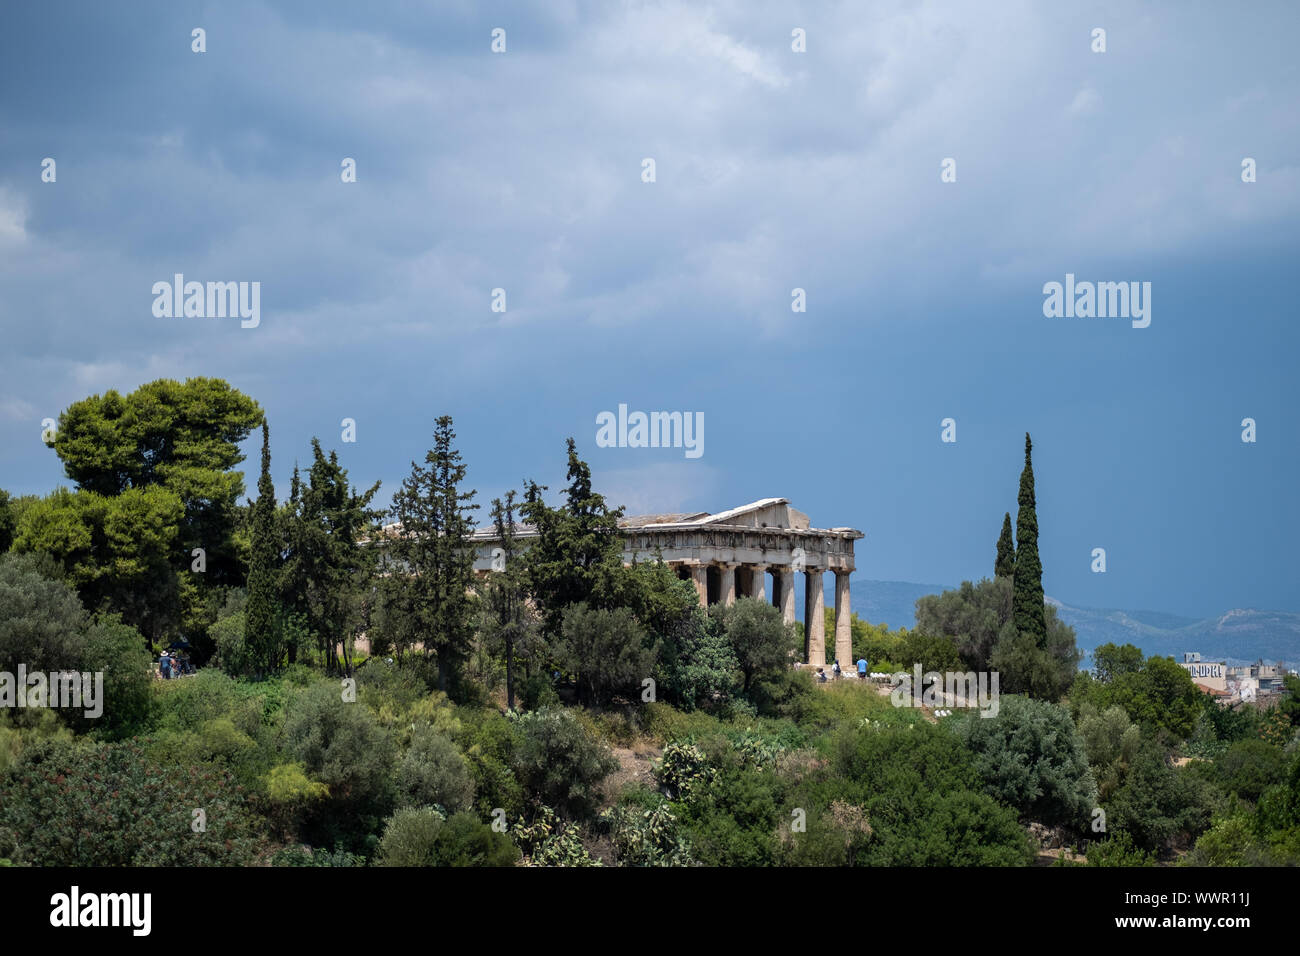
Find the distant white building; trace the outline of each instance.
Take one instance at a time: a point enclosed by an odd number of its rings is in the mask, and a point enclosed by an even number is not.
[[[1183,660],[1180,666],[1187,670],[1193,681],[1204,688],[1214,691],[1225,692],[1229,690],[1227,683],[1227,666],[1225,661],[1203,661],[1200,654],[1196,652],[1188,652],[1183,655]]]

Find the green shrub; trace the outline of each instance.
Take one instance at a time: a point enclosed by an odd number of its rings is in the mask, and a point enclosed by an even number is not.
[[[420,724],[413,732],[410,746],[398,763],[396,773],[396,786],[401,806],[439,805],[452,812],[468,809],[473,803],[474,785],[470,770],[464,758],[452,740],[426,724]]]
[[[524,714],[515,720],[517,743],[512,758],[512,766],[524,788],[536,801],[545,804],[570,819],[582,819],[594,813],[599,799],[599,784],[620,766],[607,747],[588,732],[570,711],[545,709]]]
[[[517,822],[511,829],[511,835],[524,854],[524,865],[534,867],[583,867],[602,866],[601,862],[591,857],[582,842],[579,828],[575,824],[559,821],[549,807],[541,806],[530,823]]]
[[[787,808],[803,808],[810,820],[837,799],[864,811],[873,831],[854,856],[855,865],[932,866],[974,866],[1023,865],[1033,858],[1033,849],[1015,814],[984,793],[971,755],[949,730],[918,719],[903,725],[897,716],[839,732],[832,741],[830,766],[811,776],[788,799]]]
[[[1215,777],[1224,790],[1252,802],[1257,802],[1268,788],[1283,781],[1287,767],[1287,759],[1279,747],[1258,739],[1245,739],[1234,742],[1214,761]]]
[[[699,734],[714,732],[721,727],[721,723],[717,717],[702,711],[683,712],[664,702],[660,701],[646,704],[644,710],[643,733],[661,745],[671,741],[687,739]]]
[[[1067,709],[1054,704],[1017,695],[1001,695],[997,715],[989,718],[973,712],[953,725],[973,756],[975,769],[983,781],[986,792],[1000,802],[1013,807],[1028,818],[1051,826],[1062,825],[1078,830],[1086,824],[1097,799],[1097,789],[1087,761],[1084,746]]]
[[[329,787],[330,795],[306,817],[304,833],[312,838],[309,842],[330,845],[342,841],[354,841],[377,829],[384,814],[394,801],[392,774],[395,753],[390,737],[377,722],[371,710],[358,702],[344,702],[338,685],[326,681],[299,692],[286,709],[284,729],[285,750],[291,759],[302,764],[311,778]]]
[[[1149,853],[1158,853],[1199,835],[1208,825],[1216,794],[1196,773],[1171,767],[1166,751],[1149,739],[1143,743],[1122,784],[1105,806],[1109,833],[1126,832],[1136,848]]]
[[[39,866],[163,866],[248,865],[265,837],[262,823],[249,807],[243,790],[226,771],[153,763],[146,758],[148,739],[135,739],[111,744],[42,742],[26,750],[0,781],[0,825],[19,836],[18,859]]]
[[[365,865],[365,857],[351,853],[339,847],[333,852],[305,845],[296,845],[282,848],[271,855],[270,864],[277,867],[359,867]]]
[[[263,702],[251,685],[239,683],[215,668],[203,668],[195,675],[184,680],[156,681],[153,686],[155,696],[154,727],[158,730],[196,731],[206,722],[219,718],[228,718],[238,730],[250,736],[256,735],[263,722]]]
[[[1093,842],[1089,844],[1086,856],[1088,865],[1094,867],[1143,867],[1156,865],[1153,855],[1137,846],[1126,831],[1121,830],[1114,833],[1104,840]]]
[[[671,799],[689,799],[702,788],[707,788],[716,778],[716,770],[708,765],[704,752],[693,744],[674,742],[666,745],[661,760],[654,765],[653,772],[657,780]]]
[[[253,673],[257,664],[256,657],[253,648],[245,641],[246,611],[240,610],[221,617],[210,627],[208,633],[210,638],[215,641],[217,649],[217,662],[223,671],[232,677],[242,677]]]
[[[522,709],[531,710],[559,706],[561,701],[549,675],[541,672],[535,672],[523,681],[520,687],[519,702]]]
[[[459,813],[447,818],[432,808],[411,808],[397,811],[387,822],[379,845],[376,863],[382,866],[512,866],[519,860],[519,851],[505,834],[496,832],[469,813]]]
[[[494,809],[503,809],[509,819],[517,819],[524,814],[526,801],[523,787],[512,769],[517,739],[515,726],[499,712],[482,710],[462,712],[461,728],[453,737],[464,755],[472,777],[476,794],[475,809],[483,818],[490,816]]]
[[[695,864],[689,844],[668,803],[661,799],[646,808],[628,805],[619,805],[605,812],[603,818],[609,828],[619,864],[626,866],[663,866],[667,867],[690,866]]]
[[[607,610],[578,604],[567,609],[563,615],[562,633],[553,650],[558,667],[576,675],[579,697],[585,703],[598,707],[608,704],[616,695],[631,699],[638,698],[644,680],[654,674],[660,646],[639,623],[630,609]]]
[[[152,658],[139,631],[123,622],[115,615],[105,615],[96,619],[87,630],[81,670],[92,673],[103,672],[103,714],[98,718],[73,717],[74,726],[93,729],[112,739],[117,739],[144,731],[149,720],[154,699]]]

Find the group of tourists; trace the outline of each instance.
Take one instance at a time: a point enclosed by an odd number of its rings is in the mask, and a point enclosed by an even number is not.
[[[816,678],[818,682],[826,682],[830,679],[839,679],[844,675],[838,659],[835,659],[831,671],[831,678],[828,677],[823,667],[818,667]],[[866,680],[868,676],[868,661],[864,658],[860,658],[856,663],[859,680]]]
[[[159,658],[159,669],[162,679],[166,680],[194,673],[194,666],[187,658],[183,658],[178,654],[174,655],[165,650]]]

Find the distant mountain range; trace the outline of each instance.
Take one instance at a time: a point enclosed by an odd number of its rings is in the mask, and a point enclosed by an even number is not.
[[[1083,608],[1067,605],[1049,596],[1046,600],[1057,608],[1058,616],[1075,629],[1078,647],[1086,652],[1106,642],[1135,644],[1147,655],[1171,655],[1180,660],[1184,651],[1199,651],[1207,659],[1241,663],[1258,660],[1283,661],[1293,666],[1300,661],[1300,613],[1235,608],[1213,618],[1197,619],[1162,612]],[[952,589],[948,586],[853,579],[852,606],[858,616],[874,623],[885,623],[893,627],[915,627],[915,601],[921,597]]]

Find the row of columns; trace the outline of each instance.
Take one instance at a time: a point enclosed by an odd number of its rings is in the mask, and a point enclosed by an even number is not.
[[[824,569],[805,570],[805,651],[808,664],[814,667],[826,666],[823,585]],[[794,569],[787,566],[770,566],[766,564],[753,564],[745,566],[751,572],[749,594],[743,595],[766,601],[766,573],[770,567],[776,579],[773,603],[781,609],[784,622],[788,624],[795,622]],[[852,666],[850,571],[836,569],[835,606],[835,657],[846,670]],[[720,582],[719,601],[725,605],[733,605],[737,597],[736,570],[740,565],[735,562],[719,562]],[[708,604],[708,565],[703,563],[690,564],[691,577],[703,608]]]

